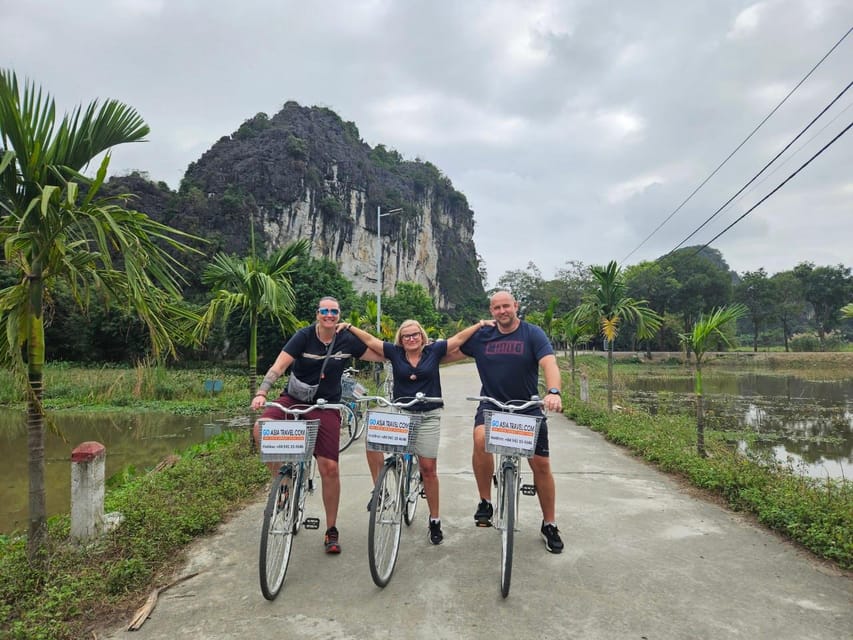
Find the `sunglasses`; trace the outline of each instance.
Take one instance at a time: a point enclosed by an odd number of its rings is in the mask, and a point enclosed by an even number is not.
[[[414,333],[410,334],[405,334],[400,336],[402,340],[414,340],[420,337],[422,335],[419,333]]]
[[[330,315],[334,316],[338,316],[340,312],[338,309],[320,308],[317,311],[320,315],[325,316]]]

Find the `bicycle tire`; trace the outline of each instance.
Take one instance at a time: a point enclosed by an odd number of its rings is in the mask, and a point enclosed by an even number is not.
[[[502,470],[503,479],[501,507],[502,511],[502,530],[501,534],[502,542],[501,565],[501,591],[502,597],[506,598],[510,590],[512,567],[516,510],[518,494],[516,484],[516,468],[508,466]]]
[[[298,534],[304,521],[305,505],[308,492],[308,488],[307,484],[313,479],[313,459],[293,466],[298,470],[297,476],[299,481],[294,482],[294,499],[296,508],[291,530],[294,535]]]
[[[361,404],[355,402],[355,407],[353,410],[354,416],[355,414],[357,428],[354,437],[354,441],[360,438],[364,432],[366,427],[365,412]]]
[[[259,554],[259,577],[262,594],[268,600],[275,599],[282,587],[288,567],[292,546],[293,521],[296,514],[296,501],[293,488],[295,483],[293,466],[286,466],[272,481],[267,503],[264,512]]]
[[[341,422],[339,442],[339,452],[345,451],[352,443],[355,439],[358,430],[357,417],[351,408],[345,405],[340,411],[341,418]]]
[[[414,520],[422,487],[422,480],[420,474],[418,460],[416,455],[412,455],[406,463],[406,478],[404,482],[404,494],[406,498],[404,513],[404,521],[407,526],[410,526]]]
[[[368,556],[371,575],[375,584],[380,587],[386,586],[390,580],[394,570],[399,550],[402,525],[403,500],[401,471],[394,458],[381,469],[375,486],[371,508],[368,537]]]

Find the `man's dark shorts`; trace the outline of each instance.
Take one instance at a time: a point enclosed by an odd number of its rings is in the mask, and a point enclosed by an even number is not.
[[[317,409],[299,417],[299,419],[320,419],[320,425],[313,455],[336,461],[339,459],[339,446],[341,419],[339,411],[334,409]],[[261,419],[285,420],[291,417],[276,407],[266,407],[261,415]],[[301,401],[298,401],[286,394],[282,394],[275,402],[286,407],[301,407],[310,406]]]
[[[534,453],[538,456],[549,457],[549,444],[547,422],[546,418],[542,417],[540,425]],[[485,425],[484,411],[489,409],[482,404],[478,406],[474,422],[474,427]],[[519,414],[522,415],[531,415],[529,414]]]

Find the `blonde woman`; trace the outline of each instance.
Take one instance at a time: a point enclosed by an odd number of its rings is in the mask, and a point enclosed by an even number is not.
[[[394,375],[393,398],[413,398],[419,392],[428,397],[441,397],[439,365],[447,353],[457,349],[481,328],[487,325],[492,326],[495,322],[482,320],[447,339],[430,342],[426,333],[418,321],[409,319],[399,325],[393,343],[383,341],[348,323],[339,324],[339,329],[348,331],[358,338],[372,351],[391,361]],[[436,471],[440,432],[441,403],[425,403],[409,409],[422,416],[416,447],[423,484],[429,510],[429,541],[436,546],[443,541],[439,508],[439,483]],[[367,450],[367,459],[374,484],[383,464],[384,456],[382,452]]]

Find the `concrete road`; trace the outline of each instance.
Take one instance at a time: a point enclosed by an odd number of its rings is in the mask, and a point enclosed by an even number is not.
[[[415,525],[403,532],[400,557],[392,580],[384,590],[372,584],[367,561],[367,512],[370,484],[361,440],[341,457],[343,493],[339,521],[343,553],[336,557],[323,554],[321,531],[303,531],[297,536],[284,589],[273,603],[260,594],[257,572],[258,541],[263,502],[252,504],[190,550],[184,573],[199,571],[199,575],[166,591],[142,629],[132,633],[116,628],[106,636],[113,639],[241,639],[245,638],[332,639],[544,637],[592,640],[637,639],[840,639],[853,637],[853,582],[740,516],[690,494],[675,481],[640,462],[596,434],[558,415],[549,419],[553,467],[556,475],[558,520],[567,549],[560,555],[548,554],[539,535],[540,514],[536,498],[522,497],[511,594],[504,600],[499,593],[499,535],[494,529],[475,528],[472,517],[477,499],[470,463],[470,436],[474,405],[463,398],[479,391],[474,364],[466,363],[444,369],[443,384],[446,401],[439,458],[444,544],[432,547],[427,541],[426,504],[421,500]],[[319,492],[309,499],[311,515],[322,516]]]

